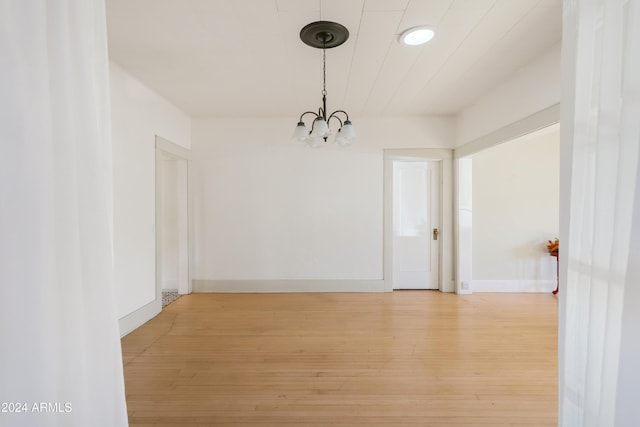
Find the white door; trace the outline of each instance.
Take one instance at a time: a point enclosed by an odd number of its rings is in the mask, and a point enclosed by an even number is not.
[[[417,160],[393,160],[393,250],[393,289],[439,289],[439,259],[440,165],[439,161]]]

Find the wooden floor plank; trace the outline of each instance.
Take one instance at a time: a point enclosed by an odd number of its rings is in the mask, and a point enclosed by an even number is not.
[[[158,316],[121,340],[130,426],[228,426],[412,426],[556,426],[557,411],[557,299],[548,294],[479,294],[463,296],[429,291],[404,291],[391,293],[353,294],[195,294],[181,297]]]

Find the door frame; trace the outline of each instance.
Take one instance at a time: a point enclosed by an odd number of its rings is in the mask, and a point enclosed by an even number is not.
[[[454,256],[456,272],[456,279],[453,291],[459,294],[472,294],[468,284],[472,278],[472,227],[465,226],[460,220],[465,214],[469,200],[462,200],[461,197],[470,198],[469,191],[465,192],[464,186],[471,191],[472,183],[469,175],[469,165],[465,164],[472,155],[498,145],[541,130],[560,123],[560,104],[557,103],[469,142],[454,149],[453,175],[455,182],[455,191],[453,199],[453,209],[455,221],[454,229],[456,242]]]
[[[442,292],[455,292],[455,286],[453,275],[453,150],[447,149],[419,148],[421,149],[384,149],[384,184],[383,197],[384,201],[383,228],[383,279],[385,292],[393,292],[393,160],[427,160],[440,162],[440,220],[439,265],[438,289]]]
[[[193,219],[191,179],[191,151],[185,148],[156,135],[155,140],[155,187],[156,185],[155,208],[156,223],[155,232],[156,262],[156,271],[155,275],[156,289],[156,299],[162,301],[162,295],[161,270],[162,250],[161,246],[162,238],[162,210],[160,204],[162,188],[162,180],[160,179],[160,170],[163,161],[168,158],[186,162],[186,182],[187,202],[187,236],[188,280],[186,293],[192,293],[192,288],[193,274],[194,270],[193,265]]]

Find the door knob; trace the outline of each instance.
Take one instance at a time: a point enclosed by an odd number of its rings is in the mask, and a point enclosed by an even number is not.
[[[439,231],[438,228],[434,228],[433,231],[433,240],[438,240]]]

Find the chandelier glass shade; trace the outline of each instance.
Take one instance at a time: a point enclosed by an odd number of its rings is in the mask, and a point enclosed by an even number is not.
[[[293,135],[294,139],[313,148],[321,148],[331,134],[330,123],[336,123],[338,128],[333,140],[337,145],[344,146],[349,145],[357,136],[347,113],[343,110],[336,110],[327,116],[326,101],[327,96],[326,85],[326,49],[341,45],[348,39],[349,33],[345,27],[338,23],[326,21],[317,21],[307,25],[300,31],[300,38],[305,44],[323,50],[323,79],[322,104],[317,113],[313,111],[307,111],[301,114]],[[305,116],[313,116],[310,131],[304,122]]]

